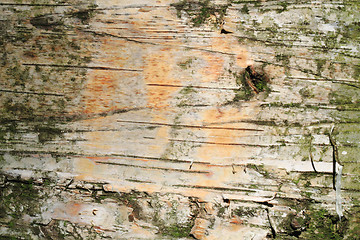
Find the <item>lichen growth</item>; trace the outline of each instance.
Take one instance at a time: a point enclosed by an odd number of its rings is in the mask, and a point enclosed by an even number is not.
[[[183,0],[177,3],[171,4],[176,9],[178,18],[181,18],[183,13],[186,13],[190,17],[192,25],[195,27],[198,27],[207,22],[213,17],[214,19],[213,24],[218,27],[223,24],[223,19],[226,13],[226,11],[229,5],[228,4],[224,5],[216,5],[210,2],[210,0],[203,0],[197,1],[187,0]]]
[[[37,185],[36,187],[32,180],[29,181],[7,181],[6,187],[1,187],[0,196],[0,218],[1,222],[5,223],[10,230],[15,230],[19,232],[26,232],[27,229],[19,230],[19,225],[23,225],[23,218],[26,214],[32,217],[36,217],[40,212],[40,206],[39,202],[42,198]]]
[[[329,213],[326,209],[321,208],[319,209],[310,209],[307,215],[307,224],[306,231],[302,232],[300,236],[306,239],[340,239],[344,239],[345,233],[349,223],[345,220],[339,221],[338,217]]]
[[[0,40],[2,52],[0,63],[3,68],[0,72],[0,77],[3,81],[1,86],[6,92],[0,96],[0,119],[32,120],[37,116],[42,119],[53,116],[62,116],[66,110],[66,106],[71,105],[79,92],[84,81],[84,72],[86,73],[86,68],[75,68],[71,71],[62,65],[85,66],[91,59],[91,54],[86,47],[81,44],[83,39],[92,36],[75,37],[66,33],[75,29],[79,21],[89,21],[94,15],[95,8],[81,4],[74,6],[73,12],[60,11],[55,14],[53,11],[56,6],[48,5],[45,2],[44,7],[40,4],[34,4],[20,10],[15,5],[8,8],[14,10],[14,15],[6,16],[10,21],[1,22]],[[37,59],[42,59],[43,64],[37,64]],[[16,46],[22,46],[25,41],[27,47],[19,48]]]

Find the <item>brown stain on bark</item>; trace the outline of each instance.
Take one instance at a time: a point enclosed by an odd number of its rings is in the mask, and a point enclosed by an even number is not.
[[[86,74],[86,79],[87,79],[84,90],[82,92],[82,112],[86,114],[95,114],[117,110],[121,110],[130,108],[137,104],[137,97],[141,98],[141,93],[129,88],[132,81],[139,81],[137,77],[142,72],[128,71],[105,70],[89,69]],[[87,65],[91,66],[108,67],[114,69],[130,69],[141,70],[140,66],[141,62],[137,61],[137,58],[141,57],[139,47],[137,44],[121,39],[116,39],[109,37],[102,37],[91,51],[95,53],[93,57],[92,62]]]
[[[74,217],[78,216],[81,209],[81,204],[79,203],[70,203],[68,204],[67,205],[66,212],[68,216]]]
[[[85,103],[84,113],[97,113],[102,112],[109,111],[114,109],[113,102],[113,96],[116,90],[116,77],[117,73],[105,71],[92,71],[88,76],[88,80],[86,89],[84,93],[84,105]]]
[[[180,80],[176,79],[173,75],[174,70],[173,67],[175,65],[173,52],[168,48],[163,48],[158,51],[145,56],[144,61],[144,79],[146,84],[180,84]],[[157,110],[163,111],[171,105],[169,101],[171,97],[177,90],[177,89],[164,86],[165,87],[159,86],[155,87],[149,86],[147,90],[148,107],[153,108]]]
[[[214,129],[208,129],[204,132],[206,135],[206,140],[215,144],[203,144],[197,151],[197,158],[203,161],[209,161],[213,163],[217,162],[220,159],[232,158],[236,158],[239,154],[243,153],[245,156],[245,148],[241,146],[225,145],[222,144],[234,143],[238,143],[239,137],[246,136],[247,133],[243,131],[224,130]],[[202,119],[206,125],[226,127],[232,128],[237,127],[236,121],[240,121],[251,117],[251,115],[254,115],[259,111],[255,104],[252,104],[250,108],[244,109],[238,109],[233,107],[223,108],[216,108],[204,110],[202,113]]]
[[[220,77],[224,70],[224,61],[223,56],[217,54],[204,52],[202,54],[201,52],[202,59],[206,61],[206,65],[207,66],[202,69],[200,69],[200,72],[202,76],[202,82],[212,82],[217,81],[219,77]]]

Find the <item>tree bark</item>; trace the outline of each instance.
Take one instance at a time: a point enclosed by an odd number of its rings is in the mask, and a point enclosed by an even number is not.
[[[360,5],[355,1],[285,2],[273,1],[102,1],[14,1],[0,2],[0,114],[0,188],[0,236],[28,239],[107,239],[263,239],[267,238],[340,239],[355,239],[358,235],[360,172],[358,166],[360,104],[359,21]],[[341,191],[332,189],[336,177],[341,179]],[[336,173],[336,163],[343,167],[342,174]],[[344,209],[340,218],[339,209]]]

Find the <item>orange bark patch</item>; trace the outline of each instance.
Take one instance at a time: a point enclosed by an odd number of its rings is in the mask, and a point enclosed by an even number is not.
[[[129,98],[129,95],[135,95],[139,93],[133,92],[127,92],[129,91],[120,87],[124,84],[124,82],[133,80],[134,73],[128,73],[113,71],[107,71],[97,70],[95,71],[90,71],[88,75],[88,81],[85,89],[83,93],[83,97],[82,99],[84,107],[84,113],[89,114],[104,113],[116,110],[128,109],[133,107],[131,102],[135,99],[123,100]]]
[[[220,35],[216,38],[213,38],[212,45],[212,50],[220,51],[225,53],[234,54],[236,58],[236,64],[241,67],[244,68],[252,64],[252,60],[249,58],[248,51],[243,47],[239,45],[238,40],[234,37],[230,35]]]
[[[204,161],[209,161],[213,163],[235,157],[246,156],[244,151],[245,147],[235,144],[239,143],[239,138],[249,133],[244,131],[217,129],[208,129],[205,131],[206,135],[206,143],[204,144],[198,149],[197,154],[198,158]],[[246,109],[239,109],[230,107],[222,109],[218,108],[210,109],[205,110],[202,114],[202,118],[205,125],[212,126],[235,128],[243,123],[236,123],[244,119],[248,119],[250,115],[255,114],[259,111],[257,106],[253,105]]]
[[[238,146],[228,146],[220,145],[204,144],[198,149],[197,153],[197,157],[202,161],[206,161],[214,163],[219,163],[219,161],[226,160],[226,158],[234,157],[238,154],[235,153],[240,153],[242,148]]]
[[[105,173],[108,166],[104,165],[99,165],[94,162],[94,160],[87,158],[76,158],[78,159],[74,159],[74,171],[79,174],[76,178],[79,180],[88,179],[88,178],[92,179],[100,176]]]
[[[89,74],[88,79],[87,87],[84,94],[84,99],[85,106],[84,113],[95,113],[108,111],[112,109],[112,96],[114,95],[116,86],[116,73],[112,72],[104,71],[94,71],[93,74]]]
[[[204,68],[200,70],[200,71],[203,76],[202,81],[205,82],[211,82],[215,81],[219,78],[223,71],[224,60],[222,56],[211,53],[209,53],[205,52],[201,54],[203,59],[207,62],[207,66]]]
[[[76,217],[78,216],[81,209],[81,204],[77,203],[69,203],[68,205],[67,203],[66,213],[71,217]]]
[[[235,224],[243,224],[243,220],[241,219],[237,216],[234,216],[230,219],[230,223]]]
[[[126,70],[141,70],[140,63],[135,60],[134,53],[139,54],[140,50],[133,44],[128,44],[128,42],[123,40],[116,40],[109,38],[103,38],[99,45],[99,49],[93,49],[98,52],[89,66],[96,66],[113,68],[115,69],[101,70],[88,70],[86,79],[87,81],[82,96],[82,100],[83,112],[87,114],[94,114],[111,111],[132,108],[136,99],[136,97],[139,93],[133,88],[129,89],[129,83],[137,80],[137,77],[140,72],[131,72]],[[139,66],[136,66],[133,62],[137,63]]]
[[[157,86],[148,86],[148,91],[147,95],[148,99],[148,106],[157,109],[165,108],[169,105],[169,101],[173,93],[177,91],[177,89],[170,87],[160,85],[163,84],[167,85],[170,84],[178,84],[181,82],[179,80],[175,79],[172,75],[174,63],[173,56],[169,49],[166,48],[161,51],[157,53],[149,55],[145,58],[144,69],[144,76],[146,84],[157,84]]]

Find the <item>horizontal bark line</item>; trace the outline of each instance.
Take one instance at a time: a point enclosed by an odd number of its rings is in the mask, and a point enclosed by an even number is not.
[[[100,66],[90,66],[74,65],[52,64],[34,63],[23,63],[21,64],[25,66],[29,66],[48,67],[54,67],[67,68],[71,68],[88,69],[101,70],[120,71],[124,71],[137,72],[141,72],[144,70],[140,69],[132,69],[120,68],[116,68]]]
[[[70,152],[50,151],[49,149],[48,151],[42,150],[24,150],[4,149],[0,149],[0,153],[12,153],[17,155],[21,155],[22,154],[27,156],[43,154],[44,155],[50,155],[66,157],[70,156],[73,157],[84,157],[92,159],[101,158],[115,157],[120,156],[118,157],[134,158],[143,159],[156,160],[168,162],[186,163],[190,164],[192,162],[195,164],[203,164],[207,165],[211,163],[209,162],[204,162],[188,160],[180,159],[175,159],[158,157],[140,156],[136,155],[120,154],[99,155],[81,154],[83,153]]]
[[[151,109],[151,107],[136,107],[132,108],[128,108],[118,109],[106,111],[95,113],[87,113],[71,114],[65,113],[58,117],[64,121],[77,121],[93,119],[101,117],[111,116],[117,114],[127,113],[133,111],[137,111],[145,109]],[[65,131],[63,132],[75,132],[77,131]]]
[[[269,107],[276,108],[294,108],[309,109],[313,109],[314,111],[320,109],[325,110],[340,111],[344,111],[353,112],[360,111],[360,107],[352,107],[352,104],[335,105],[327,104],[305,104],[297,102],[293,102],[284,104],[279,102],[265,102],[260,104],[261,107],[266,108],[271,108]]]
[[[85,29],[80,28],[76,28],[84,32],[90,33],[101,36],[108,36],[120,39],[123,39],[127,41],[143,44],[147,44],[159,46],[170,47],[177,48],[181,48],[195,50],[213,53],[223,54],[226,55],[233,56],[236,54],[232,53],[219,51],[208,49],[199,48],[195,47],[180,45],[173,45],[158,43],[142,41],[136,40],[129,37],[126,37],[109,33],[103,32],[93,31]]]
[[[268,40],[261,39],[254,37],[250,37],[237,35],[233,35],[241,39],[245,39],[257,42],[259,42],[263,43],[267,45],[274,46],[280,46],[290,48],[308,48],[316,51],[323,52],[329,52],[329,51],[338,49],[339,50],[350,50],[352,49],[340,48],[342,47],[336,48],[328,48],[324,46],[320,46],[308,45],[310,46],[304,45],[297,45],[295,44],[291,45],[284,43],[283,39],[276,42]],[[359,59],[360,57],[358,56],[349,54],[344,52],[338,51],[332,51],[335,53],[343,55],[349,57]]]
[[[274,52],[267,52],[254,50],[250,50],[247,52],[249,52],[255,55],[255,54],[258,55],[264,54],[265,55],[270,55],[271,58],[274,57]],[[318,59],[315,57],[306,57],[295,55],[291,55],[291,58],[299,59],[303,59],[311,61],[315,61]],[[334,64],[345,65],[356,66],[360,66],[360,65],[352,62],[343,62],[332,60],[331,62]],[[323,60],[327,60],[327,58],[323,58]],[[357,80],[354,80],[354,82],[357,82]],[[287,77],[290,78],[291,78],[291,76]]]
[[[204,126],[217,125],[227,124],[234,123],[248,123],[257,125],[261,126],[276,127],[297,127],[310,126],[327,123],[328,124],[334,124],[334,121],[330,121],[324,120],[322,121],[316,120],[313,122],[305,124],[304,123],[296,122],[285,122],[286,119],[272,120],[261,120],[245,119],[243,120],[231,121],[221,122],[217,122],[205,123]],[[360,121],[338,121],[335,123],[360,123]]]
[[[47,6],[52,7],[65,6],[69,6],[69,7],[73,5],[67,4],[44,4],[28,3],[0,3],[0,6]]]
[[[166,126],[176,128],[190,128],[209,129],[229,130],[252,131],[257,131],[255,132],[263,131],[265,131],[261,129],[245,128],[224,127],[207,126],[199,125],[195,125],[175,124],[166,123],[154,122],[136,121],[124,120],[117,120],[117,122],[125,123],[138,124],[151,125],[162,126]]]
[[[330,81],[334,83],[337,83],[349,86],[360,89],[360,85],[358,85],[352,84],[355,82],[349,83],[350,82],[337,81],[330,78],[325,78],[320,74],[312,70],[308,69],[291,66],[286,65],[278,63],[276,63],[260,59],[254,59],[255,62],[257,62],[278,66],[291,69],[315,76],[317,76],[323,79],[328,79],[328,81]]]
[[[174,184],[170,186],[176,187],[189,188],[215,190],[219,191],[240,192],[259,192],[259,190],[263,192],[270,192],[274,191],[270,189],[266,189],[266,187],[274,188],[278,188],[278,185],[270,184],[247,183],[249,184],[240,184],[244,186],[240,188],[238,187],[232,187],[214,186],[196,185]],[[28,171],[36,172],[37,174],[43,172],[47,175],[52,171],[36,169],[20,168],[16,167],[0,171],[0,174],[7,174],[13,170]],[[314,189],[332,189],[332,186],[325,186],[311,185],[308,187],[298,186],[304,190],[308,189],[309,187]],[[97,184],[101,183],[102,184],[109,184],[105,179],[98,179],[97,181],[91,180],[81,180],[85,183]],[[156,182],[140,180],[138,179],[124,179],[132,182],[144,183],[157,184]],[[360,189],[346,187],[342,187],[342,190],[349,192],[360,192]],[[205,173],[207,174],[211,172],[194,171],[197,173]],[[174,169],[177,171],[183,172],[183,169]],[[57,171],[57,173],[65,173],[67,172]],[[184,170],[190,172],[194,172],[190,170]],[[257,188],[252,188],[256,184]],[[286,193],[279,190],[278,192]],[[258,188],[260,186],[263,188],[261,189]],[[15,181],[21,181],[20,179]],[[128,167],[132,167],[132,165]],[[116,164],[119,165],[121,164]],[[147,167],[142,167],[145,168]],[[24,180],[27,181],[29,180]],[[287,198],[289,197],[284,197]]]
[[[150,169],[168,171],[172,171],[190,173],[208,174],[211,172],[207,171],[187,170],[185,169],[176,169],[172,168],[158,167],[144,166],[128,164],[111,162],[95,161],[95,163],[109,165],[122,166],[126,167],[130,167],[146,169]]]
[[[331,82],[348,83],[359,83],[359,81],[357,80],[345,79],[341,79],[325,78],[311,78],[299,77],[287,76],[286,79],[300,80],[307,81],[327,81]]]
[[[207,162],[193,161],[190,159],[189,160],[183,159],[165,158],[161,157],[140,156],[136,155],[120,154],[113,154],[109,155],[100,155],[92,156],[88,155],[87,154],[88,158],[110,157],[115,157],[119,156],[120,157],[131,158],[152,160],[169,162],[184,163],[188,163],[190,164],[192,162],[195,164],[203,164],[207,165],[211,163],[209,162]]]
[[[188,85],[184,85],[168,84],[152,83],[148,83],[147,86],[155,86],[166,87],[183,88],[189,88],[204,89],[221,90],[239,90],[239,87],[227,87],[229,88],[221,87],[214,87],[204,86]]]
[[[85,153],[67,152],[48,151],[40,150],[26,150],[28,149],[20,150],[4,149],[0,149],[0,153],[12,153],[17,156],[22,155],[26,156],[37,155],[52,155],[66,157],[70,156],[75,158],[79,157],[83,157],[94,160],[103,158],[104,160],[109,159],[115,160],[119,157],[136,159],[143,160],[150,160],[168,162],[180,163],[184,163],[188,164],[193,163],[193,165],[199,164],[208,166],[209,167],[233,167],[231,166],[240,167],[248,167],[250,163],[250,165],[262,165],[255,162],[251,162],[222,164],[217,164],[205,161],[200,161],[192,159],[180,159],[172,158],[156,157],[135,155],[123,154],[118,153],[104,154],[99,154],[93,155]],[[303,171],[292,170],[292,172],[297,172],[312,173],[314,172],[309,170]],[[346,161],[342,164],[360,163],[355,161]],[[272,161],[272,158],[267,160],[263,160],[262,164],[269,162],[269,165]],[[242,159],[236,159],[240,161],[244,161],[249,158],[244,158]],[[315,163],[322,161],[314,160]],[[297,162],[304,162],[302,161],[294,161]],[[332,163],[329,160],[328,163]],[[326,173],[325,171],[321,173]]]
[[[225,52],[213,50],[194,47],[177,45],[166,44],[151,42],[135,40],[135,39],[129,36],[129,37],[122,36],[104,32],[100,32],[82,29],[78,28],[80,30],[102,36],[105,35],[130,41],[143,44],[147,44],[164,46],[178,48],[183,48],[187,49],[203,51],[207,52],[216,53],[233,56],[236,55],[233,53]],[[324,47],[320,46],[316,46],[296,45],[289,45],[282,42],[274,42],[267,40],[258,39],[253,37],[250,37],[235,35],[236,37],[241,38],[248,39],[253,41],[257,41],[270,45],[277,46],[281,46],[291,48],[295,47],[299,48],[308,47],[318,51],[325,52],[327,52],[333,49],[328,49]],[[335,53],[337,53],[348,57],[355,58],[360,58],[360,57],[342,52],[335,51]],[[341,49],[345,49],[343,48],[338,48]]]
[[[128,178],[124,180],[127,180],[125,181],[140,183],[148,183],[153,184],[156,182],[148,181],[141,180]]]
[[[300,6],[306,5],[307,9],[310,5],[310,7],[317,7],[322,8],[323,6],[319,4],[314,4],[314,2],[309,3],[309,1],[306,1],[290,0],[286,2],[289,3],[289,6],[293,6],[302,5]],[[241,10],[242,6],[241,4],[251,4],[255,5],[252,7],[256,9],[259,7],[255,4],[257,2],[254,0],[247,0],[243,1],[239,1],[238,3],[234,3],[235,5],[235,6],[230,6],[228,7],[237,10]],[[330,0],[323,0],[321,1],[317,1],[323,4],[335,5],[334,6],[336,7],[340,5],[343,6],[348,4],[341,2],[334,2]],[[266,2],[262,2],[261,5],[264,7],[268,6],[272,6],[279,7],[278,0],[267,0]],[[240,5],[239,7],[235,7],[237,6],[236,5]],[[279,9],[275,9],[273,10],[277,10]],[[251,6],[248,7],[251,8]]]
[[[257,147],[264,148],[271,147],[275,147],[291,145],[301,145],[304,143],[291,142],[287,142],[279,141],[275,144],[255,144],[247,143],[227,142],[222,142],[202,141],[191,140],[181,139],[174,139],[170,138],[167,140],[175,142],[186,142],[202,144],[219,145],[238,146]],[[316,144],[312,144],[315,146],[332,146],[329,144],[323,143],[320,143]]]
[[[235,188],[227,187],[213,186],[195,185],[175,184],[174,183],[173,187],[190,188],[198,189],[211,190],[221,191],[236,192],[246,192],[251,193],[249,192],[254,192],[254,193],[259,191],[259,189],[247,188]],[[312,186],[311,184],[310,188],[323,189],[332,189],[331,185],[330,187],[326,186],[321,187],[319,186]],[[346,188],[342,187],[342,190],[356,192],[360,192],[360,189]],[[262,187],[271,186],[269,187],[275,186],[270,184],[268,185],[262,185]],[[271,190],[260,189],[263,191],[269,191]],[[280,193],[284,193],[286,192],[278,191],[276,192]],[[258,185],[256,184],[251,184],[254,185]],[[281,197],[276,197],[279,198],[283,198]],[[304,188],[305,190],[307,189],[305,188]],[[263,197],[266,195],[262,196]]]
[[[349,80],[351,79],[345,80],[340,80],[329,78],[313,79],[315,78],[293,78],[287,77],[288,80],[292,80],[307,81],[324,82],[329,82],[334,83],[341,84],[349,86],[360,89],[360,83],[356,80]],[[303,70],[297,69],[296,70],[304,72]],[[317,75],[319,74],[310,73],[313,75]]]
[[[221,191],[225,191],[242,192],[257,192],[256,190],[243,188],[234,188],[222,187],[210,186],[192,185],[188,185],[176,184],[171,186],[176,187],[191,188],[200,189],[217,190]]]
[[[5,92],[19,94],[26,94],[41,95],[52,96],[56,96],[61,97],[66,95],[64,94],[54,93],[38,92],[25,91],[21,91],[5,89],[0,89],[0,92]]]

